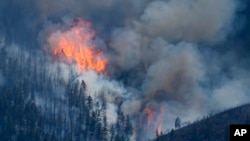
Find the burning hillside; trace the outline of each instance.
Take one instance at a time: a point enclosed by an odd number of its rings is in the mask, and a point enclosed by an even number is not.
[[[97,0],[39,0],[35,1],[27,0],[20,2],[13,0],[1,0],[0,5],[0,54],[1,59],[0,66],[0,92],[6,95],[17,96],[12,99],[4,98],[2,103],[6,105],[17,105],[17,107],[28,107],[19,111],[31,110],[36,111],[39,121],[33,120],[34,124],[24,122],[23,126],[36,125],[42,121],[41,127],[29,129],[36,134],[40,128],[42,139],[46,138],[45,134],[55,138],[54,140],[71,140],[76,141],[111,140],[115,138],[120,141],[142,141],[154,138],[156,134],[165,133],[174,128],[175,119],[179,116],[184,123],[193,121],[212,112],[249,102],[250,83],[249,66],[249,58],[247,46],[249,42],[248,24],[248,15],[241,3],[234,0],[147,0],[105,0],[101,2]],[[4,140],[10,140],[27,135],[28,132],[18,125],[12,130],[19,135],[10,135]],[[7,123],[11,126],[12,121],[6,121],[7,115],[12,115],[6,112],[0,123]],[[30,121],[27,117],[23,116],[20,121]],[[0,131],[0,136],[5,134]],[[19,121],[13,117],[15,122]]]
[[[91,40],[94,38],[95,34],[93,30],[91,28],[91,23],[87,22],[82,19],[77,19],[71,23],[69,27],[67,27],[61,31],[56,31],[51,34],[48,39],[49,43],[52,48],[52,54],[56,56],[60,57],[61,60],[65,60],[69,63],[76,63],[77,67],[81,71],[93,70],[99,73],[103,73],[105,70],[107,62],[107,60],[103,55],[103,54],[100,49],[98,49],[95,45],[91,44]]]

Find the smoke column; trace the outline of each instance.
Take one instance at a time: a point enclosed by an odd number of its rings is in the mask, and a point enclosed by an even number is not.
[[[14,57],[16,52],[24,52],[28,58],[32,58],[33,52],[37,52],[37,60],[44,60],[46,65],[37,70],[47,70],[47,75],[64,83],[83,80],[87,86],[87,92],[97,100],[107,102],[107,112],[109,125],[116,121],[116,111],[120,103],[124,113],[132,116],[135,130],[132,140],[145,140],[155,138],[155,131],[164,133],[173,128],[176,117],[180,117],[185,122],[190,122],[214,112],[249,102],[249,87],[248,56],[241,56],[243,61],[239,62],[239,57],[244,51],[244,41],[238,41],[235,36],[237,31],[232,29],[236,26],[242,26],[240,20],[236,24],[237,12],[242,8],[241,3],[233,0],[160,0],[130,0],[126,1],[118,0],[105,0],[101,3],[96,0],[88,0],[84,1],[78,0],[56,0],[52,2],[45,0],[17,2],[13,0],[2,0],[0,4],[0,10],[7,14],[0,16],[1,26],[6,27],[0,30],[0,50],[2,45],[8,43],[12,44],[8,49],[9,56]],[[0,71],[0,86],[4,84],[4,76],[2,77]],[[38,97],[36,101],[36,105],[41,105],[42,99]],[[66,89],[55,90],[58,94]],[[58,95],[62,100],[64,96]]]

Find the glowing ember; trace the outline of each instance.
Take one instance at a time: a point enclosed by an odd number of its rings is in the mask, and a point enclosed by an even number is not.
[[[76,63],[80,71],[93,70],[99,73],[100,73],[104,72],[107,64],[107,60],[103,55],[100,49],[99,49],[94,45],[90,43],[93,39],[95,35],[94,31],[91,28],[91,24],[81,19],[78,19],[73,22],[70,26],[70,27],[64,30],[63,31],[59,30],[51,34],[48,40],[52,49],[53,54],[60,57],[60,59],[64,59],[69,63]]]

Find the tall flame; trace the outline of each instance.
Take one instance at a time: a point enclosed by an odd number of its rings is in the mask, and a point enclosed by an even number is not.
[[[81,19],[77,19],[67,28],[63,30],[59,30],[51,34],[48,40],[52,49],[52,51],[53,55],[58,56],[62,59],[65,59],[67,62],[72,63],[76,63],[77,66],[80,71],[93,70],[99,73],[103,73],[105,70],[107,64],[107,60],[103,55],[103,54],[100,49],[98,49],[95,45],[91,44],[95,35],[95,33],[91,28],[91,24]]]
[[[145,110],[147,117],[147,125],[148,127],[151,123],[154,117],[154,113],[153,112],[150,108],[146,108]]]
[[[157,107],[149,104],[144,108],[143,113],[140,117],[139,119],[139,123],[143,122],[145,124],[139,124],[139,127],[137,131],[136,130],[138,138],[143,137],[144,139],[148,139],[152,136],[148,135],[145,135],[145,133],[150,133],[148,134],[156,133],[157,136],[159,136],[163,134],[163,126],[165,115],[166,108],[166,104],[164,103],[159,103],[159,107],[157,104]]]
[[[164,115],[165,117],[164,110],[164,106],[161,106],[160,111],[160,113],[158,117],[157,116],[156,125],[157,129],[156,130],[158,135],[161,135],[162,133],[162,125],[163,127],[162,123],[163,125]]]

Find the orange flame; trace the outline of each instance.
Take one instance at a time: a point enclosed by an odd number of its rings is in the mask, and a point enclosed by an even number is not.
[[[154,113],[153,112],[150,108],[146,108],[145,110],[147,117],[147,121],[148,127],[150,125],[154,117]]]
[[[164,106],[161,106],[160,110],[160,114],[157,119],[156,124],[157,129],[155,130],[157,130],[157,134],[160,135],[161,135],[162,131],[162,125],[164,118],[164,114],[165,116],[164,111]]]
[[[61,57],[61,59],[65,59],[68,63],[76,63],[77,66],[80,71],[93,70],[99,73],[103,73],[105,71],[107,63],[107,59],[103,56],[103,54],[100,49],[99,49],[94,45],[90,43],[93,39],[95,35],[94,31],[91,28],[91,24],[81,19],[78,19],[73,22],[70,26],[70,27],[64,30],[63,31],[59,30],[51,34],[49,38],[49,42],[51,47],[52,47],[52,51],[54,55]]]
[[[156,131],[157,129],[157,135],[161,135],[162,133],[162,124],[161,124],[157,127]]]

